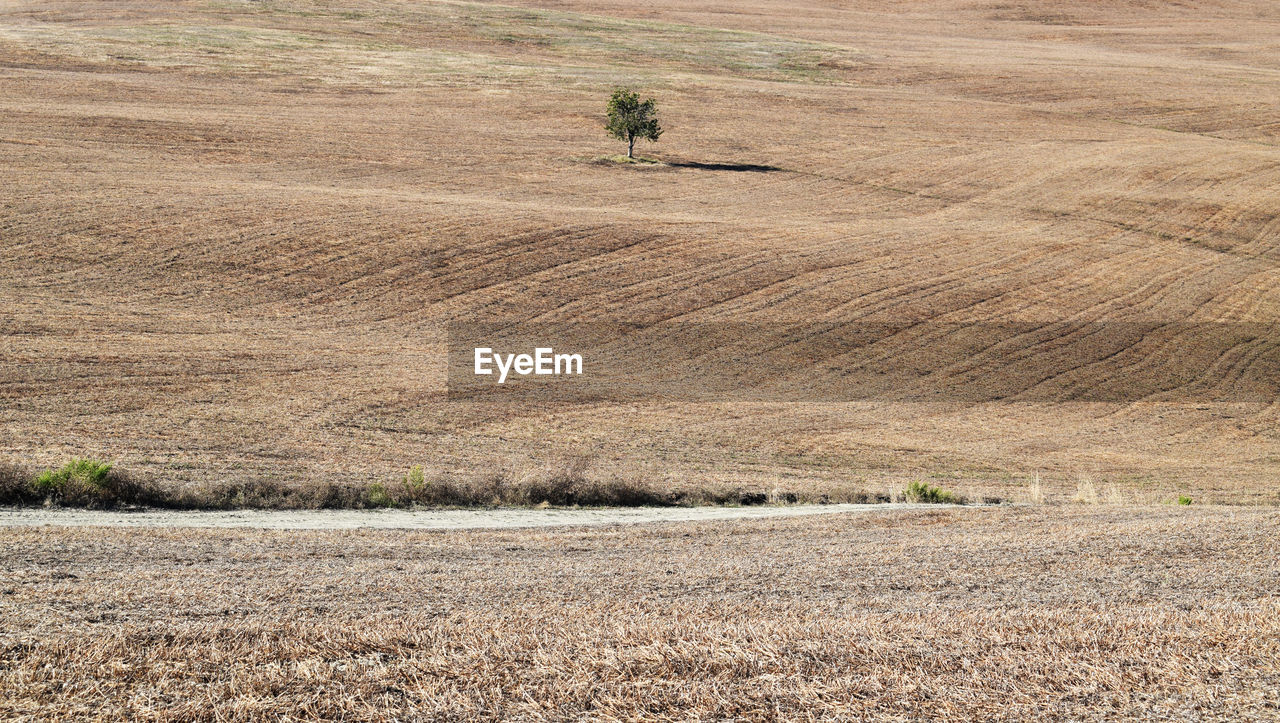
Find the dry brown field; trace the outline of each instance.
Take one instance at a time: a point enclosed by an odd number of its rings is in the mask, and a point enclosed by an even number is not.
[[[569,470],[603,489],[756,490],[814,498],[898,494],[911,481],[1032,504],[576,529],[428,532],[0,527],[0,719],[309,719],[1280,719],[1280,394],[1280,338],[1248,330],[1280,323],[1280,15],[1272,0],[760,0],[324,1],[320,0],[0,1],[0,495],[17,470],[92,456],[164,489],[199,490],[213,484],[392,486],[416,465],[433,481],[508,485],[508,502]],[[781,397],[698,399],[642,387],[640,399],[561,403],[450,400],[445,369],[450,325],[498,319],[513,325],[626,322],[657,336],[691,328],[769,329],[912,324],[881,347],[887,393],[856,401],[840,398],[841,360],[816,357]],[[605,99],[620,84],[657,98],[665,134],[630,165],[602,129]],[[939,328],[1004,324],[1034,330],[966,358]],[[1142,327],[1128,348],[1112,353],[1102,335]],[[1082,390],[1102,379],[1124,399],[1095,400]],[[739,354],[731,339],[708,334],[711,356]],[[927,374],[916,365],[933,354],[948,362]],[[982,400],[956,393],[977,378]]]
[[[822,516],[818,518],[525,531],[420,532],[380,531],[335,532],[49,528],[0,528],[0,711],[0,716],[40,719],[229,720],[263,719],[430,720],[482,717],[521,720],[1015,719],[1259,720],[1280,718],[1280,518],[1274,510],[1196,507],[1008,507]]]
[[[593,475],[641,474],[672,486],[722,484],[821,492],[846,486],[893,491],[912,478],[1017,498],[1038,471],[1050,496],[1071,497],[1081,481],[1148,503],[1191,493],[1198,501],[1274,503],[1280,498],[1280,410],[1275,399],[1235,395],[1239,375],[1274,373],[1275,340],[1241,342],[1197,382],[1208,396],[1165,395],[1115,402],[1021,401],[1016,386],[984,404],[918,399],[787,403],[660,400],[557,407],[445,403],[443,336],[448,322],[497,317],[519,321],[622,319],[646,325],[680,322],[1277,322],[1280,318],[1280,18],[1270,0],[1072,3],[939,0],[915,2],[446,2],[120,2],[5,2],[0,14],[0,452],[10,462],[48,466],[86,454],[173,486],[230,479],[388,481],[421,464],[432,473],[487,474],[589,459]],[[620,83],[657,97],[667,133],[639,151],[664,163],[626,166],[600,159],[621,151],[601,130],[604,98]],[[1179,355],[1179,339],[1156,335],[1142,353],[1151,374]],[[1047,359],[1074,340],[1038,338],[1021,350]],[[928,350],[928,338],[902,341],[902,352]]]

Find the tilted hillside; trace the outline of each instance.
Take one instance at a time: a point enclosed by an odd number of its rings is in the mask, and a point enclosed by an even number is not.
[[[585,456],[595,473],[658,476],[677,486],[709,481],[767,488],[891,487],[920,476],[942,477],[950,487],[1013,493],[1038,471],[1053,489],[1072,490],[1081,477],[1145,500],[1188,489],[1217,500],[1277,501],[1280,490],[1280,408],[1274,395],[1280,337],[1234,329],[1280,323],[1280,26],[1270,2],[969,2],[631,3],[609,0],[492,4],[484,2],[12,2],[0,15],[0,456],[42,465],[88,453],[179,484],[217,478],[384,480],[415,465],[467,475]],[[689,324],[738,324],[763,330],[885,323],[927,325],[885,342],[885,364],[942,349],[936,325],[1015,324],[1055,331],[1019,335],[1001,350],[1092,378],[1101,359],[1119,379],[1162,379],[1194,350],[1214,349],[1201,373],[1170,390],[1103,401],[1058,390],[1042,396],[988,355],[983,400],[952,393],[967,360],[955,355],[905,397],[834,398],[824,392],[844,367],[831,358],[793,398],[698,399],[662,394],[568,405],[447,400],[445,353],[449,324],[496,319],[514,324],[620,320],[656,332]],[[606,160],[623,149],[601,129],[605,98],[620,83],[657,97],[666,134],[638,151],[663,163],[623,165]],[[1087,329],[1154,323],[1127,357],[1089,350]]]

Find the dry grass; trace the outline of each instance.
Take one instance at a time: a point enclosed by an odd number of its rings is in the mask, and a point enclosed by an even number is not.
[[[1075,495],[1072,499],[1073,502],[1083,504],[1099,504],[1099,498],[1096,487],[1090,478],[1082,478],[1077,483],[1076,491]]]
[[[1045,498],[1044,491],[1039,472],[1037,472],[1030,484],[1026,493],[1024,502],[1034,505],[1041,505],[1045,503]]]
[[[810,519],[519,532],[293,532],[42,528],[0,530],[0,650],[0,713],[10,716],[237,720],[282,715],[373,720],[440,717],[628,719],[868,717],[895,719],[1274,718],[1280,696],[1280,519],[1274,511],[1201,508],[1061,508],[948,510]]]
[[[0,463],[0,504],[24,504],[37,501],[38,497],[31,482],[35,479],[35,473],[20,465],[5,463]]]

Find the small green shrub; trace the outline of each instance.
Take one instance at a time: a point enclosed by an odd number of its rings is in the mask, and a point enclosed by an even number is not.
[[[399,495],[406,504],[428,504],[434,490],[430,489],[431,485],[427,482],[424,470],[421,465],[414,465],[402,480]]]
[[[411,492],[420,492],[425,488],[426,482],[424,470],[421,465],[414,465],[404,479],[404,484],[407,490]]]
[[[956,495],[942,488],[931,486],[923,482],[917,481],[909,484],[902,494],[905,499],[911,502],[920,503],[949,504],[958,502]]]
[[[79,507],[113,507],[120,504],[139,505],[164,505],[167,497],[150,484],[141,482],[113,468],[111,464],[90,459],[75,458],[58,469],[49,469],[39,474],[30,484],[32,496],[49,504]]]
[[[37,492],[50,496],[65,492],[70,485],[83,485],[87,490],[102,491],[107,488],[107,478],[112,468],[112,464],[86,459],[75,458],[57,470],[46,470],[37,477],[33,485]]]
[[[1187,506],[1192,505],[1193,501],[1191,497],[1184,495],[1180,495],[1177,500],[1178,505]]]
[[[368,504],[372,507],[391,507],[398,506],[396,502],[388,493],[384,485],[377,483],[372,483],[368,488],[366,494]]]

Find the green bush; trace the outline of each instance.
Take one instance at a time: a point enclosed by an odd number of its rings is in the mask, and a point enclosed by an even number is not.
[[[107,479],[112,468],[112,464],[76,458],[57,470],[46,470],[37,477],[34,483],[35,491],[48,495],[56,495],[66,490],[69,486],[78,484],[92,490],[105,490],[108,484]]]
[[[39,474],[30,484],[32,496],[49,504],[83,507],[113,507],[119,504],[155,505],[164,503],[165,496],[148,484],[144,484],[114,469],[111,464],[90,459],[75,458],[58,469],[49,469]]]
[[[920,503],[949,504],[958,502],[956,495],[942,488],[931,486],[923,482],[917,481],[909,484],[902,494],[905,499],[911,502]]]
[[[429,491],[423,467],[419,465],[414,465],[402,481],[403,495],[408,503],[421,503],[427,500]]]
[[[368,487],[366,495],[369,506],[377,508],[380,507],[391,507],[398,506],[396,502],[388,493],[384,485],[377,483],[373,483]]]
[[[1187,506],[1192,505],[1193,501],[1191,497],[1184,495],[1180,495],[1177,500],[1178,505]]]

